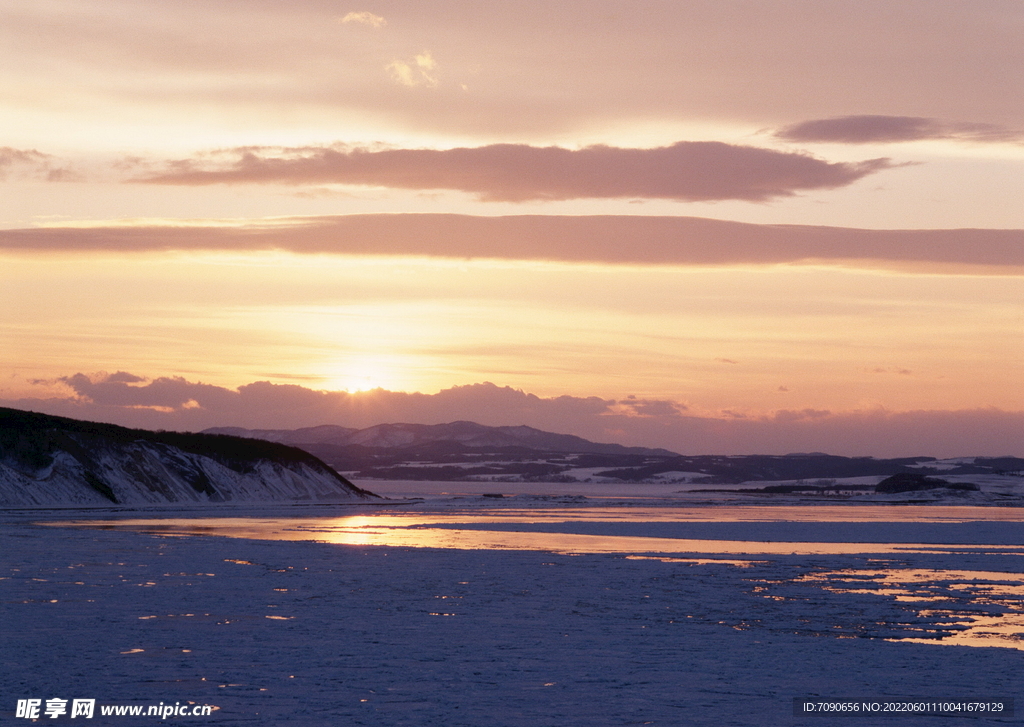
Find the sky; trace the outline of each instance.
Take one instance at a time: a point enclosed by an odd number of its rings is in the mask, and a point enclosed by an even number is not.
[[[594,439],[699,454],[822,452],[869,456],[1024,455],[1024,5],[1014,0],[862,0],[747,0],[532,2],[273,0],[0,0],[0,405],[148,428],[364,426],[387,422],[522,424]]]

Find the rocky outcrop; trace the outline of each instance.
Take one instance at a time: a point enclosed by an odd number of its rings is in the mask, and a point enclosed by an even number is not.
[[[289,501],[344,502],[374,499],[378,496],[360,489],[311,454],[283,444],[221,435],[148,431],[0,408],[0,507],[79,505]]]

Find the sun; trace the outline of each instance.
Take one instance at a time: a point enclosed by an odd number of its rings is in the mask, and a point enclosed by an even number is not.
[[[330,388],[355,393],[381,388],[387,388],[391,382],[391,364],[379,359],[363,359],[356,361],[350,361],[340,365],[325,376],[325,382]]]
[[[355,377],[347,380],[343,388],[350,393],[354,393],[381,388],[385,388],[379,380],[372,376],[368,376]]]

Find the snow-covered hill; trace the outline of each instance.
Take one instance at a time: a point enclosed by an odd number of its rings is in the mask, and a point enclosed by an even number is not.
[[[180,503],[289,501],[344,502],[377,497],[357,487],[312,455],[286,445],[236,437],[137,430],[15,410],[0,408],[0,507]]]

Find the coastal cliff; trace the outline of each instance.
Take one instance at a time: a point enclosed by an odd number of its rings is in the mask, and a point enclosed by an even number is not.
[[[0,407],[0,507],[127,505],[171,503],[254,502],[280,501],[345,502],[377,499],[373,493],[360,489],[311,454],[285,444],[221,435],[139,430]]]

